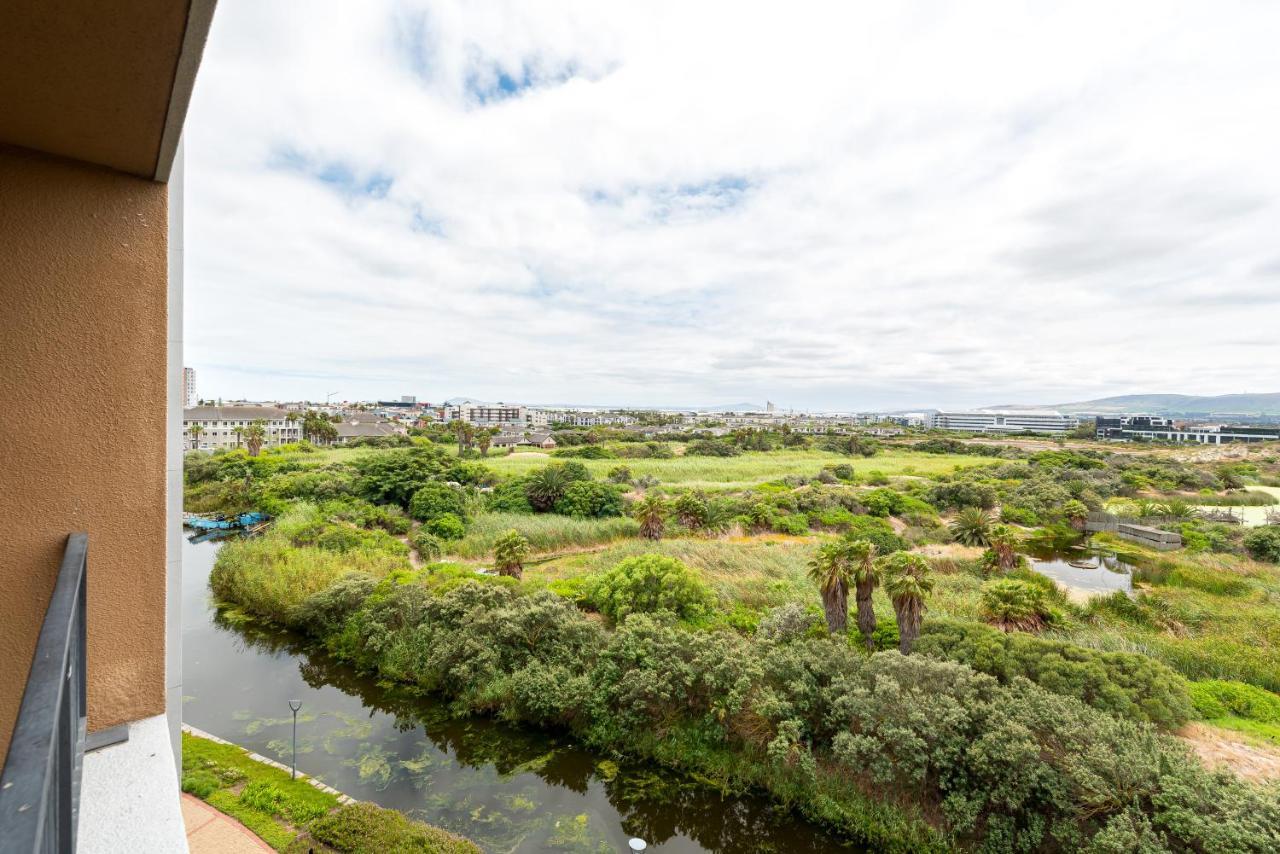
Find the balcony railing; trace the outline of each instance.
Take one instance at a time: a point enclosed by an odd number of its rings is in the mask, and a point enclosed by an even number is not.
[[[86,582],[87,534],[70,534],[53,592],[40,631],[25,690],[0,781],[0,854],[36,854],[41,851],[68,854],[75,851],[78,804],[86,721]]]

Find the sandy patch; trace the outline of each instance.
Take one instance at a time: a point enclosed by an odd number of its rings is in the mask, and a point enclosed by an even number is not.
[[[1190,723],[1177,733],[1209,768],[1224,767],[1250,782],[1262,782],[1280,779],[1280,749],[1246,741],[1241,734],[1202,723]]]

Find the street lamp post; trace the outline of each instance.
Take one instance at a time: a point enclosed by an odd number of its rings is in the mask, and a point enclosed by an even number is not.
[[[296,779],[297,738],[297,714],[301,707],[301,700],[291,699],[289,704],[293,717],[293,731],[292,735],[293,759],[291,773],[291,779]]]

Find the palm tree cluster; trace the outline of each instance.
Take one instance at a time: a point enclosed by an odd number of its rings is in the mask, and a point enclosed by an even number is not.
[[[850,587],[854,587],[858,628],[869,651],[873,648],[876,625],[872,596],[875,587],[883,583],[897,612],[901,654],[908,654],[919,632],[924,608],[924,597],[933,589],[928,564],[923,557],[902,552],[881,556],[875,544],[865,539],[844,538],[820,546],[809,565],[809,576],[817,585],[821,594],[829,633],[842,633],[846,631],[848,615],[848,594]]]

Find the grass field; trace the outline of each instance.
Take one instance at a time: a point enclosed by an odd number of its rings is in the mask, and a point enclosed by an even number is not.
[[[664,485],[698,488],[742,488],[792,475],[813,476],[826,465],[851,464],[859,478],[874,470],[889,475],[933,475],[952,472],[958,468],[995,463],[1000,461],[970,456],[903,452],[883,453],[872,458],[854,458],[834,453],[804,450],[745,453],[737,457],[680,456],[669,459],[623,459],[581,460],[596,477],[603,477],[615,466],[626,465],[635,476],[652,475]],[[518,455],[491,457],[483,462],[500,474],[525,474],[557,459]]]
[[[531,553],[552,552],[588,547],[636,536],[639,529],[638,523],[630,518],[578,519],[552,514],[482,513],[469,523],[466,535],[463,539],[444,544],[447,554],[468,559],[485,558],[491,554],[495,542],[505,531],[516,530],[529,540]]]
[[[835,453],[810,450],[780,450],[769,452],[749,452],[736,457],[679,456],[668,459],[617,459],[581,460],[596,478],[603,478],[615,466],[626,465],[636,477],[648,475],[658,478],[663,485],[710,489],[721,488],[744,488],[790,475],[813,476],[826,465],[850,464],[860,478],[875,470],[886,475],[934,475],[953,472],[959,468],[995,464],[1001,460],[973,456],[919,453],[892,449],[871,458],[851,457]],[[493,453],[482,462],[500,475],[522,475],[564,459],[532,453],[510,455]],[[348,462],[374,451],[366,448],[327,448],[299,456],[308,465],[317,466],[335,462]]]

